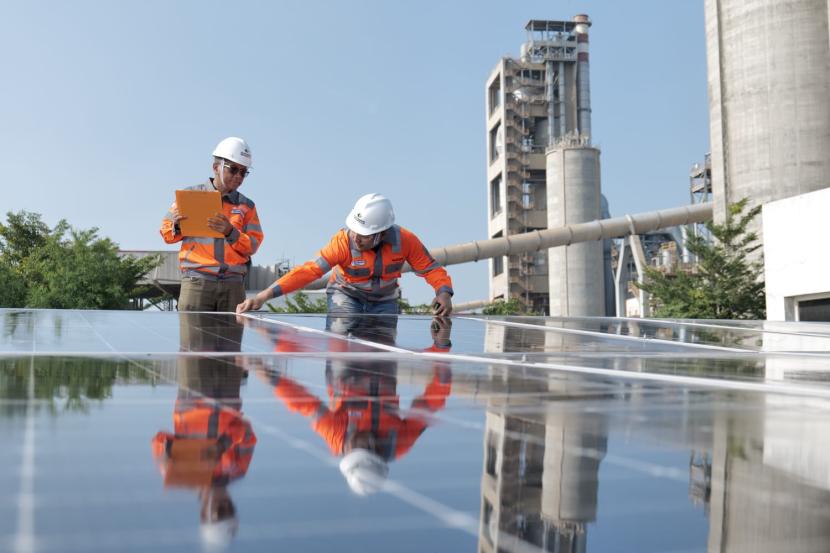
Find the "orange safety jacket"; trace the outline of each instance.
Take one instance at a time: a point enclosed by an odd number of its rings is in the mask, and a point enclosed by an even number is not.
[[[183,237],[177,225],[173,224],[171,209],[177,208],[175,201],[162,222],[160,233],[167,244],[182,242],[179,255],[180,268],[183,275],[214,280],[223,280],[242,281],[247,271],[251,256],[257,251],[264,237],[254,202],[236,190],[222,196],[222,210],[234,228],[227,238],[196,237]],[[188,190],[216,191],[211,179],[204,183],[186,188]]]
[[[399,397],[394,390],[388,388],[393,382],[380,383],[381,394],[373,398],[367,398],[367,390],[349,386],[334,391],[329,387],[330,407],[325,406],[321,400],[309,392],[300,384],[284,376],[272,375],[273,393],[284,402],[289,409],[312,419],[312,427],[328,445],[333,455],[343,455],[344,446],[356,432],[371,431],[380,445],[380,455],[389,460],[396,459],[407,453],[428,426],[428,419],[422,414],[415,413],[407,417],[402,417],[399,411]],[[421,411],[435,412],[443,408],[451,390],[450,374],[436,367],[432,381],[426,387],[423,394],[412,401],[412,408]]]
[[[404,228],[394,225],[383,233],[380,247],[367,251],[359,252],[347,229],[342,229],[335,234],[327,245],[320,250],[316,259],[296,267],[273,284],[271,288],[275,298],[300,289],[334,269],[328,285],[329,289],[337,289],[362,301],[383,301],[396,300],[399,295],[398,279],[405,262],[409,263],[416,273],[427,280],[437,294],[443,292],[453,294],[452,281],[445,269],[438,264],[414,233]]]
[[[171,486],[182,485],[187,486],[193,479],[192,475],[182,474],[188,471],[199,472],[203,470],[196,454],[196,463],[191,459],[180,460],[176,453],[178,449],[185,450],[189,444],[201,447],[222,442],[224,449],[218,460],[212,460],[208,470],[210,482],[223,479],[228,481],[236,479],[245,475],[249,467],[257,440],[250,423],[243,417],[241,412],[204,399],[177,400],[174,415],[174,433],[159,431],[152,441],[153,456],[161,463],[162,472],[165,478],[165,485]],[[176,464],[185,465],[177,468]]]

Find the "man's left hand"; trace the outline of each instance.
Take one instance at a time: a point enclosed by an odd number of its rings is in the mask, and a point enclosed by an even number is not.
[[[452,311],[452,303],[450,294],[446,292],[442,292],[437,295],[436,296],[432,303],[433,314],[436,316],[449,316]]]
[[[214,217],[208,217],[207,224],[210,229],[220,233],[224,236],[228,236],[233,229],[233,227],[228,218],[222,213],[216,213]]]

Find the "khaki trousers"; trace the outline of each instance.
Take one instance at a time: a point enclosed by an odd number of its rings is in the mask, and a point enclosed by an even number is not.
[[[243,282],[215,281],[194,277],[182,277],[180,294],[177,307],[178,311],[198,311],[235,312],[236,306],[245,300],[246,296]]]

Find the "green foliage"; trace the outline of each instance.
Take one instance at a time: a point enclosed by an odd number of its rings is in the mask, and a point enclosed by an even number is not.
[[[701,236],[691,236],[687,244],[688,250],[698,258],[697,270],[690,272],[679,272],[673,275],[664,273],[652,268],[645,269],[645,283],[639,286],[653,296],[654,316],[669,318],[735,319],[765,319],[765,303],[762,260],[749,261],[748,257],[760,247],[756,233],[747,231],[748,224],[760,213],[760,205],[743,214],[748,200],[744,199],[730,206],[726,221],[722,224],[707,223],[707,227],[715,240],[709,245]]]
[[[15,307],[25,305],[26,295],[26,287],[21,274],[9,263],[4,258],[0,257],[0,289],[0,307]]]
[[[398,301],[399,307],[399,312],[405,314],[412,314],[417,315],[422,314],[432,315],[432,308],[430,304],[420,304],[412,305],[406,300],[400,297]]]
[[[513,298],[506,301],[500,299],[486,306],[482,310],[482,314],[489,315],[533,315],[536,313],[526,309],[525,305],[518,299]]]
[[[286,307],[276,307],[267,302],[266,305],[271,312],[280,313],[327,313],[327,302],[325,298],[319,298],[312,301],[306,293],[302,292],[297,292],[291,297],[286,297]]]
[[[72,308],[77,309],[124,309],[130,300],[142,291],[137,284],[141,277],[159,264],[162,260],[157,257],[135,258],[118,255],[118,245],[109,239],[97,237],[97,229],[74,230],[63,219],[51,230],[40,219],[40,215],[23,211],[18,214],[7,213],[8,223],[0,226],[0,278],[14,284],[0,294],[0,307]]]
[[[13,267],[19,267],[32,253],[45,244],[50,234],[48,226],[40,220],[40,214],[22,211],[18,213],[8,212],[6,224],[0,223],[0,258]]]
[[[87,411],[93,401],[100,401],[112,397],[112,387],[118,382],[134,382],[147,383],[151,382],[151,374],[127,361],[113,361],[96,359],[40,357],[36,359],[34,369],[30,368],[32,361],[28,358],[10,358],[0,360],[0,397],[16,400],[28,398],[28,384],[33,372],[34,378],[34,397],[40,400],[47,400],[47,408],[54,414],[64,411]],[[0,416],[24,415],[26,411],[25,403],[11,402],[7,405],[0,406]]]

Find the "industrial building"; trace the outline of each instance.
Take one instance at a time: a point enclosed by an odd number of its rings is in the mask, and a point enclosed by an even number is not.
[[[748,197],[750,207],[764,205],[763,217],[757,217],[749,230],[756,231],[763,244],[768,320],[830,320],[830,293],[821,239],[826,233],[823,223],[830,203],[826,190],[830,185],[830,8],[826,0],[787,2],[768,0],[705,0],[705,12],[710,115],[711,171],[715,223],[725,220],[727,205]]]
[[[527,36],[519,58],[502,57],[486,81],[488,212],[488,237],[498,238],[598,219],[602,217],[599,150],[591,145],[591,119],[588,32],[591,23],[587,15],[577,15],[570,21],[531,20],[526,26]],[[606,266],[601,243],[588,242],[569,246],[495,258],[490,261],[490,299],[519,299],[529,309],[541,313],[564,316],[601,315],[606,314]],[[557,266],[557,271],[548,271],[549,266]]]
[[[715,222],[723,222],[728,204],[749,197],[749,207],[830,187],[830,35],[828,31],[828,2],[824,0],[705,0],[706,39],[710,117],[710,138]],[[763,239],[761,220],[757,217],[752,228]]]
[[[651,315],[651,307],[648,293],[636,285],[644,283],[646,266],[667,274],[694,271],[697,261],[687,247],[687,241],[690,235],[700,236],[708,242],[712,239],[703,222],[687,225],[680,225],[628,236],[614,243],[612,252],[613,280],[612,286],[615,293],[615,305],[606,312],[621,317],[647,317]],[[691,205],[709,205],[712,196],[710,155],[706,154],[703,163],[696,163],[691,167],[689,175],[689,197]]]
[[[713,203],[714,222],[724,223],[729,205],[747,197],[751,207],[830,188],[830,14],[826,0],[779,2],[772,0],[706,0],[705,5],[711,153],[703,164],[696,164],[690,175],[690,204]],[[488,78],[486,88],[489,238],[509,237],[609,217],[602,209],[599,151],[592,146],[587,16],[578,15],[571,21],[531,21],[526,25],[527,37],[519,58],[503,58]],[[641,280],[645,265],[668,271],[691,270],[695,262],[685,249],[686,232],[706,233],[701,224],[627,238],[613,250],[594,241],[566,241],[563,246],[491,259],[489,299],[520,299],[529,310],[556,316],[649,316],[648,297],[633,284]],[[794,295],[780,298],[781,290],[767,290],[774,303],[774,319],[798,320],[798,302],[828,302],[830,287],[803,283]],[[772,256],[794,252],[780,245],[786,223],[772,214],[788,210],[782,206],[762,219],[776,219],[777,236]],[[776,283],[796,282],[782,275],[783,267],[766,270]],[[764,245],[766,234],[760,216],[750,226]]]

